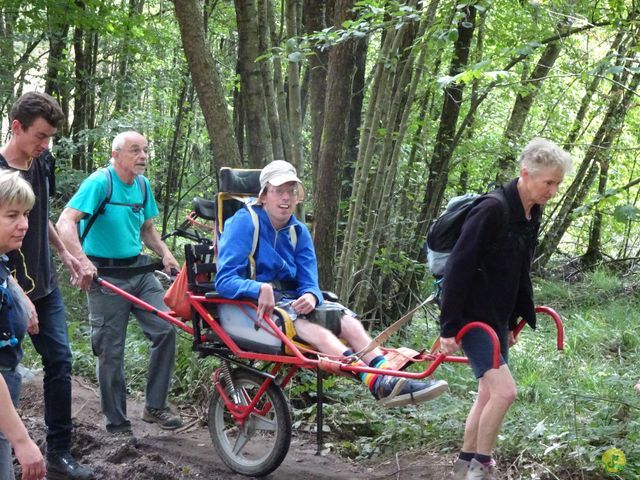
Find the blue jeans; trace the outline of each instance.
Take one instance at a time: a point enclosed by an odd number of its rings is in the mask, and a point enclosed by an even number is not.
[[[0,480],[15,480],[15,476],[12,455],[12,447],[10,443],[2,433],[0,433]],[[15,371],[2,371],[1,373],[4,378],[8,388],[14,407],[17,407],[20,395],[21,387],[21,375]]]
[[[70,347],[64,306],[60,290],[56,287],[50,294],[33,302],[37,311],[39,322],[39,333],[31,336],[32,343],[41,357],[44,369],[44,378],[43,385],[44,389],[45,423],[47,427],[47,453],[52,455],[70,451],[72,429],[71,412],[71,380],[72,358]]]

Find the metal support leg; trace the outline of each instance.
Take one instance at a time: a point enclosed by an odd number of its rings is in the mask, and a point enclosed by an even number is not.
[[[321,455],[323,448],[323,374],[321,370],[317,367],[317,385],[316,389],[317,399],[317,413],[316,417],[317,439],[317,450],[316,455]]]

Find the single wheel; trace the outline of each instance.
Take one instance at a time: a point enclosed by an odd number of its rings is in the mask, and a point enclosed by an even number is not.
[[[290,409],[287,400],[279,386],[272,382],[254,408],[253,412],[246,418],[243,425],[238,424],[225,406],[224,401],[215,388],[209,402],[208,426],[212,441],[220,457],[229,468],[238,473],[249,476],[265,476],[278,468],[288,453],[292,432]],[[247,406],[250,403],[264,382],[264,378],[254,373],[238,368],[232,373],[236,392],[236,404]]]

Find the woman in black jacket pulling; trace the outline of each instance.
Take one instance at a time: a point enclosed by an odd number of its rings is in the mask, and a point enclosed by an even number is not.
[[[504,418],[516,395],[516,385],[508,367],[508,350],[516,342],[513,332],[518,318],[523,318],[535,329],[535,315],[530,270],[543,207],[556,194],[565,174],[571,169],[571,156],[549,140],[536,137],[524,149],[520,158],[520,174],[518,178],[501,187],[507,205],[493,197],[483,197],[470,211],[462,228],[460,236],[447,262],[444,279],[441,315],[441,351],[449,355],[462,348],[479,383],[477,398],[467,417],[463,445],[451,477],[458,480],[476,480],[497,478],[496,467],[491,455]],[[495,331],[500,341],[500,368],[492,369],[493,347],[488,335],[479,329],[471,329],[458,344],[454,338],[464,325],[474,321],[484,321]]]

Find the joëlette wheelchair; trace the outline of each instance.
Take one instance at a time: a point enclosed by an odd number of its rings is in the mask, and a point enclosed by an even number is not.
[[[248,476],[264,476],[277,469],[287,455],[292,435],[292,424],[289,404],[283,390],[300,369],[314,369],[317,373],[318,412],[317,419],[318,451],[322,444],[322,371],[350,376],[360,372],[380,373],[412,379],[423,379],[431,375],[442,362],[467,363],[467,357],[437,353],[438,339],[431,350],[414,351],[381,347],[393,368],[383,370],[355,364],[351,358],[322,355],[296,340],[292,322],[284,309],[276,308],[273,317],[257,318],[255,300],[228,300],[215,292],[214,285],[217,236],[224,229],[224,221],[259,192],[259,171],[222,168],[219,177],[219,192],[215,201],[194,199],[192,212],[178,229],[165,237],[174,235],[188,239],[185,248],[185,262],[188,284],[185,298],[189,305],[188,312],[181,317],[172,312],[162,312],[98,277],[97,283],[118,293],[141,308],[150,311],[184,331],[193,337],[193,350],[203,357],[214,356],[221,360],[220,366],[213,374],[213,391],[209,402],[208,425],[213,444],[224,463],[233,471]],[[457,337],[458,342],[473,327],[483,329],[492,339],[494,347],[494,367],[499,368],[499,342],[494,331],[481,321],[466,325]],[[537,312],[551,316],[557,327],[557,348],[563,349],[563,325],[557,313],[546,307],[538,307]],[[408,371],[406,366],[424,364],[423,371]],[[519,333],[526,323],[522,320],[515,333]],[[377,346],[384,334],[373,340]],[[214,226],[203,230],[204,222]],[[336,300],[329,292],[326,297]]]

